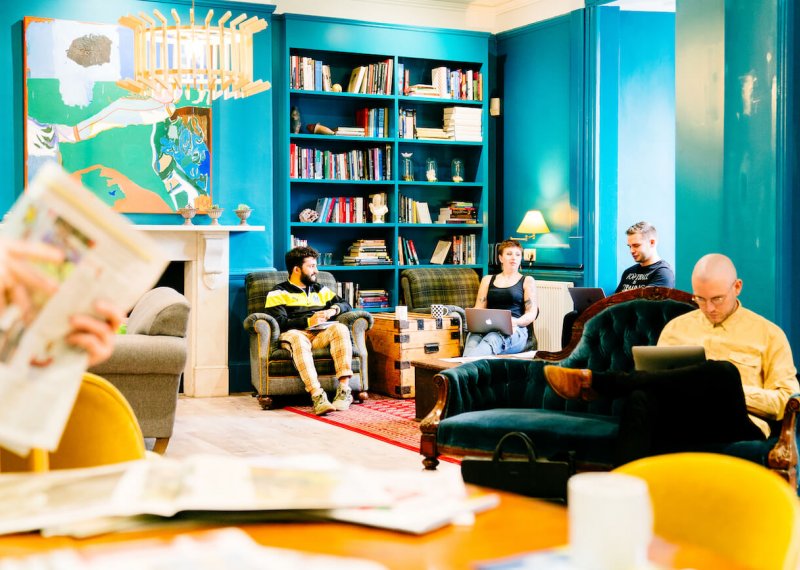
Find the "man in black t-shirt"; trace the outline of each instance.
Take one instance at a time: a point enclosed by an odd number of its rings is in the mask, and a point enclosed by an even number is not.
[[[656,228],[647,222],[642,221],[633,225],[626,230],[628,246],[632,257],[637,263],[623,272],[618,286],[614,293],[628,290],[651,286],[662,286],[674,288],[675,284],[674,272],[669,264],[658,255],[657,248],[657,235]]]

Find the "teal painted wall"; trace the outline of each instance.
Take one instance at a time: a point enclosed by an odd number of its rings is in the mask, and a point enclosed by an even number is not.
[[[234,375],[234,369],[249,361],[247,343],[239,332],[246,308],[242,293],[243,275],[253,268],[261,268],[273,265],[272,233],[273,229],[272,144],[272,90],[241,100],[216,101],[213,107],[212,178],[214,200],[226,209],[221,222],[230,224],[239,223],[232,211],[240,202],[248,203],[255,210],[249,221],[254,225],[266,225],[266,231],[261,233],[233,234],[231,240],[230,344],[231,390],[249,390],[249,373]],[[22,21],[25,15],[106,23],[116,22],[123,14],[144,12],[150,14],[155,7],[166,15],[174,7],[185,22],[192,2],[185,0],[158,2],[138,0],[96,1],[25,0],[27,2],[3,2],[0,7],[0,70],[0,140],[4,141],[0,155],[0,213],[4,213],[24,189],[23,114]],[[204,16],[208,8],[213,8],[218,17],[228,8],[236,14],[243,12],[270,20],[274,6],[231,2],[195,0],[197,13]],[[254,77],[271,81],[271,28],[254,36]],[[159,224],[178,224],[183,221],[176,215],[138,215],[128,216],[136,223]],[[194,222],[201,225],[210,222],[205,217],[197,217]]]
[[[502,83],[498,83],[498,91],[503,101],[502,138],[498,140],[498,187],[497,204],[499,232],[497,238],[517,235],[516,230],[526,210],[541,209],[552,233],[537,236],[537,268],[552,266],[567,269],[583,269],[585,258],[583,235],[591,223],[581,216],[585,198],[582,174],[583,92],[583,11],[577,11],[550,20],[497,35],[498,69],[502,69]]]
[[[617,200],[617,259],[616,270],[617,282],[621,271],[633,263],[627,247],[625,232],[629,225],[645,219],[656,227],[660,235],[659,254],[671,263],[675,260],[675,51],[674,29],[675,15],[671,13],[660,13],[621,11],[620,15],[619,36],[618,183]]]
[[[692,266],[701,255],[715,251],[725,253],[733,259],[744,282],[742,300],[747,307],[785,326],[777,310],[779,297],[788,285],[777,280],[777,249],[791,234],[782,230],[784,220],[778,209],[784,190],[777,186],[777,149],[776,128],[786,119],[781,113],[780,57],[778,37],[779,0],[760,2],[710,0],[702,2],[678,1],[676,25],[676,78],[677,142],[676,179],[677,257],[678,287],[689,289]]]

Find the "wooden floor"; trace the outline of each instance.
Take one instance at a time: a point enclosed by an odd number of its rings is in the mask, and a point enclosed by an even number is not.
[[[249,393],[217,398],[179,398],[175,428],[165,456],[178,458],[197,453],[223,454],[240,456],[314,454],[329,454],[349,463],[376,469],[399,469],[420,470],[422,456],[415,452],[284,410],[263,410]],[[438,470],[459,469],[457,465],[441,462]]]

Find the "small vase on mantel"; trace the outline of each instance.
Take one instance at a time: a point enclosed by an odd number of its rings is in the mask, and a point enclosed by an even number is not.
[[[197,214],[197,209],[193,207],[189,206],[184,207],[180,208],[176,211],[183,217],[184,221],[183,225],[193,225],[192,218]]]

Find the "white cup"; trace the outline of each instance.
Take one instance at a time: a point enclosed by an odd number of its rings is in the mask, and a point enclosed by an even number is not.
[[[569,545],[570,555],[574,566],[583,570],[634,570],[647,567],[648,550],[652,537],[653,520],[652,507],[646,482],[639,478],[624,474],[591,472],[578,474],[568,480]]]
[[[449,314],[449,310],[448,307],[442,304],[431,304],[431,314],[434,319],[441,319],[445,316]]]
[[[408,310],[407,306],[395,306],[395,316],[396,320],[400,320],[403,321],[408,320]]]

